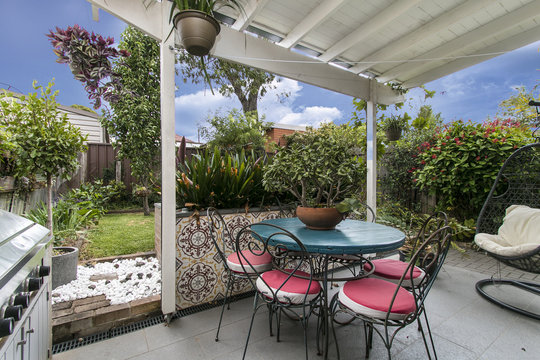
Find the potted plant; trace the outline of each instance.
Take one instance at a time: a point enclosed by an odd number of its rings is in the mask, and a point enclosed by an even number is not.
[[[0,124],[0,191],[12,191],[15,187],[15,160],[13,152],[15,148],[15,144],[11,140],[11,133],[7,130],[5,125]]]
[[[239,1],[235,0],[173,0],[172,3],[169,21],[172,21],[186,51],[192,55],[201,56],[207,55],[213,46],[216,38],[220,31],[220,26],[217,20],[213,16],[215,10],[224,7],[228,7],[239,10],[243,14],[243,8]],[[175,16],[175,10],[179,11]]]
[[[54,234],[53,221],[53,211],[52,207],[53,183],[58,176],[69,179],[78,166],[78,153],[87,150],[84,144],[86,137],[82,135],[80,130],[70,123],[66,113],[61,112],[56,101],[58,91],[52,92],[52,81],[45,89],[34,81],[33,88],[41,93],[31,93],[25,96],[20,96],[19,101],[15,101],[6,94],[0,96],[0,111],[6,122],[7,131],[11,131],[13,142],[18,145],[13,150],[17,159],[17,175],[41,175],[45,177],[47,190],[46,225]],[[59,272],[53,262],[52,269],[53,284],[55,282],[54,278]]]
[[[389,141],[396,141],[400,139],[403,130],[406,130],[408,127],[408,122],[411,118],[406,112],[402,115],[392,115],[389,117],[383,117],[381,121],[381,129],[385,131],[386,136]]]
[[[359,186],[364,181],[365,169],[363,158],[357,155],[354,150],[358,145],[360,134],[360,130],[347,124],[339,126],[332,124],[325,124],[316,130],[309,127],[306,132],[298,132],[286,137],[287,145],[279,149],[273,158],[264,169],[263,184],[266,190],[282,192],[287,191],[293,194],[299,202],[296,213],[298,217],[308,228],[320,230],[332,229],[343,219],[343,215],[334,206],[346,197],[358,192]]]

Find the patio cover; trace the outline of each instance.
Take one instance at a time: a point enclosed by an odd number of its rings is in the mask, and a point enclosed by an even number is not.
[[[376,123],[375,104],[390,104],[401,101],[402,97],[383,83],[391,81],[398,83],[405,89],[413,88],[504,53],[540,40],[540,0],[267,0],[239,0],[244,3],[245,14],[239,14],[226,7],[217,17],[229,26],[224,25],[212,52],[213,56],[251,66],[289,78],[355,97],[368,100],[367,129],[368,204],[375,209],[376,201]],[[162,253],[162,309],[164,313],[173,313],[174,309],[175,199],[174,120],[174,47],[180,47],[172,35],[167,39],[171,27],[168,22],[170,2],[151,0],[88,0],[92,5],[93,18],[98,20],[98,7],[103,9],[146,33],[161,42],[162,169]]]

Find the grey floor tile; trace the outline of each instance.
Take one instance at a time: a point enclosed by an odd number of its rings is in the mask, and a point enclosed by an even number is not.
[[[150,351],[140,355],[128,358],[130,360],[203,360],[207,359],[206,355],[198,343],[195,339],[186,339]]]
[[[434,334],[434,342],[438,360],[472,360],[477,358],[477,355],[473,352],[457,344]],[[418,339],[412,344],[401,351],[393,358],[396,360],[409,360],[426,359],[428,358],[425,346],[422,338]],[[432,357],[433,359],[433,354],[431,351]],[[429,337],[428,340],[428,345],[429,343]]]
[[[131,333],[96,343],[58,354],[53,356],[53,360],[94,360],[98,359],[117,360],[122,360],[127,359],[136,355],[146,353],[148,348],[144,332],[142,331],[137,331]]]

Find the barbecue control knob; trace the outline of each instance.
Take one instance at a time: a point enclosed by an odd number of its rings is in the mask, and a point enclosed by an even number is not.
[[[43,282],[44,281],[40,278],[28,278],[26,281],[25,287],[27,291],[34,291],[39,290]]]
[[[38,276],[40,277],[44,277],[49,275],[50,273],[50,266],[37,266],[36,268]]]
[[[13,306],[11,305],[5,307],[3,316],[5,320],[6,319],[11,318],[15,321],[17,321],[21,319],[23,311],[23,307],[21,305],[17,305]]]
[[[14,295],[12,298],[12,304],[15,305],[20,305],[24,308],[26,308],[29,306],[30,300],[30,295],[25,293],[20,293],[22,294]]]
[[[0,319],[0,338],[12,334],[14,326],[14,320],[15,319],[11,318]]]

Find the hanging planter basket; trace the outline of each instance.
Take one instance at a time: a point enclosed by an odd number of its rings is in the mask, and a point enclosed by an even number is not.
[[[385,130],[385,132],[386,136],[389,141],[396,141],[400,139],[401,137],[402,129],[400,128],[392,128]]]
[[[174,18],[174,25],[183,45],[187,52],[193,55],[200,56],[207,55],[212,48],[215,42],[215,40],[220,31],[220,25],[213,17],[203,12],[195,10],[185,10],[178,13]]]

